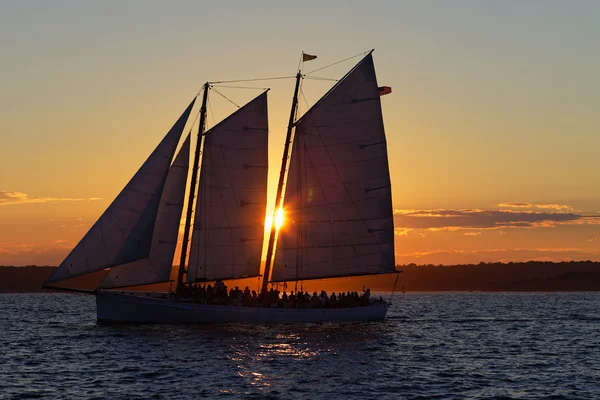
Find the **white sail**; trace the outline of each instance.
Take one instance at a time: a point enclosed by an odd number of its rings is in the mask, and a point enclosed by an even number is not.
[[[194,104],[195,98],[164,138],[121,192],[48,280],[46,284],[59,281],[142,259],[149,256],[158,207],[171,162],[187,120]]]
[[[187,276],[187,281],[225,279],[238,277],[259,275],[266,207],[268,160],[268,133],[267,92],[264,92],[216,126],[206,132],[201,167],[200,180]]]
[[[160,202],[153,234],[149,257],[134,261],[130,263],[113,267],[102,282],[99,288],[112,288],[150,284],[168,281],[170,277],[180,224],[189,166],[190,144],[189,134],[169,170]]]
[[[297,122],[284,199],[285,221],[279,232],[272,277],[272,281],[282,281],[359,275],[394,272],[394,240],[390,180],[385,136],[378,87],[372,57],[370,53],[360,62]]]

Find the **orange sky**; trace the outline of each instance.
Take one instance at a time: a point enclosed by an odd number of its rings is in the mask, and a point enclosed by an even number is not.
[[[136,2],[122,3],[0,4],[0,46],[4,49],[0,82],[0,264],[58,264],[104,210],[145,159],[205,81],[293,75],[302,49],[319,57],[306,65],[306,71],[317,69],[375,47],[374,59],[380,84],[394,87],[394,92],[382,99],[389,153],[395,213],[397,263],[452,263],[523,260],[600,260],[600,170],[598,163],[600,128],[596,107],[600,102],[600,59],[595,38],[600,37],[600,6],[592,2],[567,3],[547,2],[542,9],[533,2],[514,7],[501,3],[414,4],[391,1],[370,8],[367,3],[258,4],[233,10],[216,4],[180,3],[179,7]],[[293,87],[292,79],[252,83],[256,87],[269,87],[270,147],[269,200],[272,205]],[[331,81],[304,81],[301,114],[331,86]],[[210,98],[209,127],[236,109],[231,103],[214,94]],[[257,94],[258,90],[222,88],[222,92],[240,105]],[[320,77],[338,78],[354,65],[356,58],[319,72]]]

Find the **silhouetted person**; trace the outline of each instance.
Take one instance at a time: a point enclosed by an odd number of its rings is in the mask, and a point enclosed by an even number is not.
[[[334,291],[332,293],[329,299],[330,305],[333,308],[337,308],[338,306],[338,301]]]

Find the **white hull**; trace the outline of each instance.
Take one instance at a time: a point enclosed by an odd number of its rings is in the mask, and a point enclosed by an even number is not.
[[[363,307],[343,308],[323,308],[319,309],[301,308],[272,308],[207,305],[174,300],[156,293],[140,293],[99,291],[96,296],[97,310],[97,320],[103,322],[169,323],[177,324],[186,323],[279,323],[302,322],[355,321],[374,321],[383,320],[386,315],[388,304],[381,304]]]

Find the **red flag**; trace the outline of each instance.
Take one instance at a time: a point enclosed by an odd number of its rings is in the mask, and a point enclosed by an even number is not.
[[[379,95],[381,96],[386,95],[392,93],[392,88],[387,86],[383,86],[378,88],[379,90]]]

